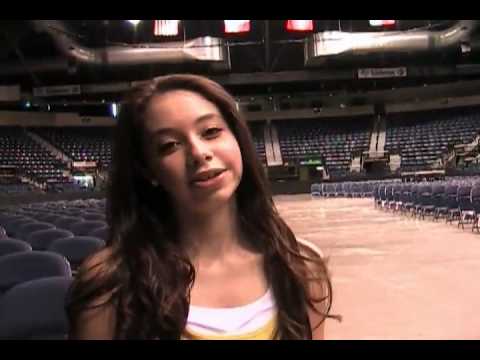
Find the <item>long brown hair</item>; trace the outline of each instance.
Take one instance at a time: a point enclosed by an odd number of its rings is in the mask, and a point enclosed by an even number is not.
[[[261,164],[258,160],[248,127],[237,107],[234,99],[218,84],[204,77],[193,75],[172,75],[157,78],[132,90],[122,105],[113,143],[113,155],[107,199],[107,218],[110,228],[110,232],[101,271],[92,277],[92,269],[81,268],[72,286],[67,307],[73,338],[80,313],[90,308],[97,299],[107,296],[107,303],[115,304],[116,318],[115,339],[179,339],[185,330],[190,300],[189,294],[195,279],[195,269],[178,242],[175,230],[172,207],[167,193],[159,187],[153,187],[143,174],[146,164],[143,150],[144,116],[146,108],[153,96],[174,90],[188,90],[199,94],[216,105],[236,138],[242,154],[243,174],[236,193],[237,205],[242,229],[246,234],[251,247],[263,254],[265,275],[273,291],[278,311],[277,337],[283,339],[311,339],[312,328],[321,324],[310,324],[307,310],[311,308],[321,315],[321,323],[328,317],[332,301],[332,289],[325,262],[319,257],[312,257],[301,254],[295,235],[279,215],[274,205]],[[318,299],[308,290],[313,280],[323,289],[323,293]]]

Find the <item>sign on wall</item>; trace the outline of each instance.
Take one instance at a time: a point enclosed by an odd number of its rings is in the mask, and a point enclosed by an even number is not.
[[[358,78],[361,79],[390,78],[395,77],[407,77],[407,67],[397,67],[395,68],[366,68],[358,69]]]
[[[39,97],[59,96],[70,95],[78,95],[81,93],[81,89],[80,85],[67,85],[65,86],[56,86],[42,87],[34,88],[33,91],[34,96]]]

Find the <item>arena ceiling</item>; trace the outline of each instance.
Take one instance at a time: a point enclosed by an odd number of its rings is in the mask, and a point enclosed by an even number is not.
[[[134,27],[124,20],[60,20],[46,21],[29,21],[3,21],[0,26],[0,85],[20,84],[23,91],[30,91],[35,88],[77,84],[106,84],[138,81],[173,72],[185,72],[205,74],[219,81],[240,95],[258,92],[334,90],[358,91],[475,79],[480,75],[479,26],[473,26],[466,36],[460,36],[455,42],[441,48],[433,39],[421,50],[422,44],[412,45],[420,34],[443,34],[447,36],[460,20],[398,20],[393,28],[372,28],[367,20],[314,20],[314,31],[307,33],[286,31],[285,20],[252,20],[250,32],[244,34],[224,35],[223,20],[182,20],[179,36],[160,37],[153,34],[153,20],[146,20]],[[148,51],[154,48],[185,46],[191,46],[186,60],[176,61],[178,54],[169,55],[171,61],[145,61],[145,56],[138,61],[113,63],[107,49],[115,49],[125,54],[130,51]],[[391,47],[387,44],[376,49],[370,45],[358,51],[338,50],[341,46],[355,41],[351,34],[400,34],[404,44]],[[359,70],[366,68],[408,68],[408,76],[392,78],[368,78],[358,81]],[[221,61],[202,58],[199,48],[218,45]],[[97,60],[93,61],[81,59],[82,54],[71,55],[72,43],[83,51],[96,51]],[[322,54],[314,56],[306,50],[308,40]],[[326,34],[350,37],[339,41],[327,41]],[[217,39],[219,43],[206,43],[197,39]],[[314,39],[315,34],[322,37]]]

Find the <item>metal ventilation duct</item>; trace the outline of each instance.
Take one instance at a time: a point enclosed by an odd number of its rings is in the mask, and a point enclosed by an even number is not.
[[[53,39],[56,45],[63,54],[67,57],[73,59],[79,63],[95,65],[133,65],[163,63],[177,63],[210,62],[226,69],[230,68],[229,52],[222,39],[210,37],[203,37],[187,41],[183,41],[163,43],[149,43],[137,44],[129,46],[113,46],[95,49],[90,48],[80,45],[74,38],[62,22],[57,20],[32,20],[33,25],[37,31],[43,31],[48,33]]]
[[[455,46],[459,46],[464,42],[469,42],[472,31],[478,26],[478,20],[459,20],[454,26],[442,31],[429,31],[413,30],[389,32],[360,32],[354,33],[338,31],[330,31],[314,34],[305,40],[305,66],[316,66],[324,64],[326,59],[335,56],[341,55],[354,57],[358,55],[370,55],[382,53],[400,53],[419,52],[423,51],[430,52],[447,49]]]

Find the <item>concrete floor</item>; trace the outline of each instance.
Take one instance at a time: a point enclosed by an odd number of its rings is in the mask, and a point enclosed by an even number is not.
[[[343,321],[326,320],[326,339],[480,339],[480,235],[471,232],[469,224],[463,230],[443,221],[417,220],[375,209],[373,205],[373,199],[311,199],[310,195],[281,195],[274,198],[280,213],[298,236],[316,243],[330,260],[329,267],[331,272],[334,292],[332,313],[343,315]]]

